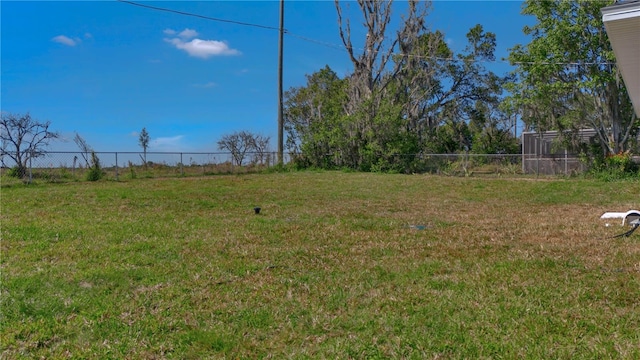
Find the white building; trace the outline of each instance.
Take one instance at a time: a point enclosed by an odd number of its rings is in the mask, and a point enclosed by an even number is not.
[[[640,118],[640,0],[618,0],[615,4],[601,9],[604,25],[613,49],[624,82],[634,107],[636,115]]]

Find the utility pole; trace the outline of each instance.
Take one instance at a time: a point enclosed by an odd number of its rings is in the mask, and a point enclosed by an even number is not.
[[[283,166],[283,121],[284,123],[283,114],[283,50],[284,18],[284,0],[280,0],[280,10],[279,33],[279,49],[278,72],[278,142],[277,146],[278,156],[278,164]]]

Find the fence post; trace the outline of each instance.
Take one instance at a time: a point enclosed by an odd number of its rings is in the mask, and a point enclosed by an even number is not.
[[[183,153],[180,153],[180,166],[181,176],[184,176],[183,161]]]
[[[541,150],[540,152],[538,148],[540,144],[541,147],[541,137],[539,133],[539,135],[535,145],[536,159],[536,177],[540,176],[539,175],[539,168],[540,156]]]
[[[119,153],[115,152],[115,180],[118,181],[118,154]]]
[[[32,162],[33,154],[34,154],[33,150],[30,151],[29,164],[29,179],[28,183],[31,184],[32,182]]]
[[[525,161],[525,147],[526,149],[525,140],[526,142],[525,137],[523,132],[521,135],[521,160],[522,164],[521,166],[523,175],[524,174],[526,174]]]

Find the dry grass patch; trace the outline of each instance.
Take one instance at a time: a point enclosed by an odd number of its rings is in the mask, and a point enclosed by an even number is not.
[[[228,176],[195,179],[145,180],[9,187],[2,189],[1,295],[0,340],[3,358],[195,358],[497,358],[638,358],[639,353],[640,242],[638,238],[606,239],[622,229],[617,225],[607,228],[598,218],[603,211],[638,207],[639,183],[612,184],[585,180],[555,180],[533,181],[321,172]],[[262,214],[253,215],[253,206],[262,206]]]

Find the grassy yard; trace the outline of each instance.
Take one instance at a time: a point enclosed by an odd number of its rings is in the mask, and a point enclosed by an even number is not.
[[[280,358],[563,358],[640,358],[640,237],[605,239],[624,230],[617,222],[608,228],[599,218],[602,212],[640,208],[640,182],[610,183],[579,179],[492,179],[326,172],[301,172],[174,179],[158,179],[3,186],[1,192],[0,354],[3,359],[38,358],[129,359]],[[254,215],[253,206],[262,206],[262,213]]]

